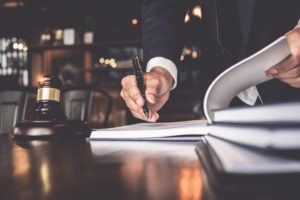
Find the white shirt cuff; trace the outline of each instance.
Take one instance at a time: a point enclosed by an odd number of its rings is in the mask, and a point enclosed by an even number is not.
[[[146,69],[147,72],[150,72],[152,68],[157,67],[157,66],[161,67],[165,69],[170,73],[174,80],[173,85],[171,89],[172,90],[176,87],[177,83],[177,76],[178,72],[175,64],[170,60],[166,58],[162,57],[156,57],[152,58],[148,61]]]

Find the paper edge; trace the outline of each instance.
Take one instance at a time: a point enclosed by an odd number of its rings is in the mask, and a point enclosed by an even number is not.
[[[209,114],[209,106],[208,99],[210,94],[214,92],[214,86],[215,86],[217,82],[223,78],[223,76],[229,73],[233,70],[238,67],[242,64],[248,62],[248,61],[253,59],[257,56],[269,49],[275,44],[279,43],[283,40],[287,40],[286,36],[282,36],[280,37],[271,43],[255,53],[237,63],[230,67],[224,71],[219,75],[213,81],[210,85],[205,95],[203,106],[205,115],[208,122],[210,125],[212,122],[212,118],[213,118],[211,114]],[[264,81],[265,82],[269,80]],[[232,98],[234,98],[233,96]]]

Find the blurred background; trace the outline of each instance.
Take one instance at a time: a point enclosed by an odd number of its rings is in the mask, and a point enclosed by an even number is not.
[[[141,0],[103,0],[99,1],[91,0],[0,0],[0,89],[17,88],[36,88],[38,79],[44,74],[51,74],[60,77],[65,87],[88,86],[99,89],[108,93],[113,101],[106,126],[111,127],[128,124],[136,122],[126,108],[119,94],[121,89],[120,82],[123,77],[133,73],[131,59],[132,55],[138,55],[142,61],[143,53],[141,46]],[[200,1],[191,1],[185,17],[184,41],[180,58],[180,71],[178,87],[173,91],[167,104],[160,112],[160,121],[172,121],[197,119],[202,116],[201,110],[194,107],[200,98],[199,80],[205,78],[205,73],[199,73],[203,67],[201,47],[203,42],[198,35],[205,34],[201,30],[205,29],[205,10],[202,6]],[[101,127],[105,110],[108,104],[100,94],[93,97],[92,107],[89,118],[90,127],[97,128]],[[35,93],[29,97],[29,104],[34,104]],[[30,119],[30,105],[27,110],[26,116]]]

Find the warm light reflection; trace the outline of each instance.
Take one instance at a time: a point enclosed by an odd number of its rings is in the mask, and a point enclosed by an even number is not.
[[[9,75],[12,74],[12,68],[8,68],[7,72]]]
[[[109,59],[105,59],[105,62],[103,62],[107,65],[111,63],[110,62]]]
[[[49,34],[42,34],[41,36],[41,40],[44,41],[49,41],[51,39],[51,35]]]
[[[42,76],[39,76],[38,81],[39,85],[43,85],[43,84],[45,80]]]
[[[192,53],[192,56],[195,60],[198,56],[198,55],[197,51],[194,50]]]
[[[22,50],[24,45],[21,43],[18,44],[18,49],[21,50]]]
[[[126,189],[130,191],[129,193],[133,195],[128,198],[137,199],[139,191],[145,191],[149,199],[169,199],[172,197],[177,197],[182,200],[195,200],[201,199],[203,191],[203,182],[201,174],[201,167],[199,164],[198,160],[191,161],[185,160],[170,160],[162,158],[154,157],[150,159],[145,159],[134,154],[128,161],[121,166],[121,176],[126,185]]]
[[[116,68],[117,66],[117,64],[114,58],[109,58],[111,59],[108,58],[106,59],[102,57],[100,58],[99,59],[99,63],[102,64],[108,65],[112,67],[112,68]]]
[[[117,66],[117,64],[115,63],[111,63],[111,67],[114,68],[118,67]]]
[[[185,23],[187,23],[190,19],[190,17],[188,13],[187,13],[185,17]]]
[[[181,54],[180,59],[180,61],[183,61],[184,60],[184,56],[185,55]]]
[[[185,52],[187,54],[185,55],[190,55],[191,53],[191,49],[187,48]]]
[[[18,49],[18,43],[13,43],[13,49]]]
[[[179,199],[184,200],[196,200],[201,199],[203,188],[203,182],[199,165],[195,165],[193,166],[185,167],[180,169],[179,176],[178,186],[179,190]]]
[[[105,59],[104,58],[100,58],[99,61],[99,63],[103,64],[105,61]]]
[[[22,7],[25,5],[24,2],[18,1],[10,1],[3,3],[2,6],[7,8]]]
[[[132,156],[130,160],[130,162],[128,162],[122,165],[120,172],[121,172],[122,179],[125,183],[126,187],[132,192],[128,193],[134,196],[130,196],[130,199],[135,199],[137,198],[136,194],[138,194],[138,190],[143,186],[141,182],[143,179],[145,167],[145,163],[142,161],[138,160],[138,158],[133,156]]]
[[[63,36],[63,32],[62,29],[58,29],[57,31],[56,29],[55,36],[56,41],[57,40],[61,40]]]
[[[134,18],[134,20],[133,18],[131,22],[132,24],[133,25],[137,25],[138,21],[138,20]]]
[[[43,192],[47,194],[50,191],[51,187],[50,179],[49,166],[47,162],[43,162],[40,169],[40,173],[43,186]]]
[[[13,149],[12,156],[13,154],[13,172],[14,176],[22,176],[27,175],[30,168],[29,157],[28,152],[22,148],[17,146]]]
[[[192,11],[192,14],[196,17],[200,18],[201,20],[202,16],[202,11],[200,6],[195,6]]]

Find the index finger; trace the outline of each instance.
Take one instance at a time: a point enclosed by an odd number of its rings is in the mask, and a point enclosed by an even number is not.
[[[128,92],[128,96],[138,105],[141,107],[144,105],[144,101],[141,93],[137,86],[131,86],[133,87],[129,88]]]
[[[136,81],[135,76],[131,75],[130,76],[126,76],[126,77],[122,79],[121,83],[124,91],[132,101],[134,101],[139,107],[143,106],[144,102],[144,101],[140,92],[137,86],[137,85]]]
[[[123,89],[127,91],[130,87],[135,86],[137,86],[135,77],[134,75],[130,75],[125,77],[121,80],[121,84],[123,88]]]

